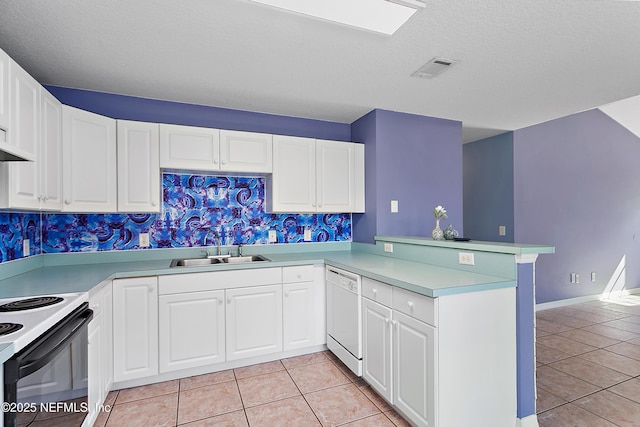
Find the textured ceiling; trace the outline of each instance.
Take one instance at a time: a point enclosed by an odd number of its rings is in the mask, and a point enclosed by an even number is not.
[[[0,5],[0,46],[41,83],[182,102],[350,123],[375,108],[379,108],[463,121],[463,140],[469,141],[553,119],[640,94],[640,2],[599,0],[426,0],[427,6],[392,36],[380,35],[277,10],[245,0],[1,0]],[[409,76],[435,55],[461,61],[436,79],[420,79]]]

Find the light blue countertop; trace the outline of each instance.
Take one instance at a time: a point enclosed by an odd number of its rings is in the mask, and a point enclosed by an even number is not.
[[[324,263],[419,293],[431,297],[438,297],[447,295],[516,286],[515,280],[398,259],[361,252],[340,250],[336,251],[266,254],[271,261],[267,263],[213,265],[205,267],[169,267],[171,259],[139,261],[52,266],[38,268],[0,281],[0,298],[14,297],[74,292],[86,292],[103,281],[118,278],[163,275],[252,268],[279,267],[293,265]]]
[[[517,255],[554,253],[556,249],[552,246],[546,245],[527,244],[502,242],[493,242],[472,240],[468,241],[440,240],[434,240],[430,238],[403,236],[375,236],[376,241],[403,243],[422,246],[428,246],[444,248],[469,250],[509,254]]]

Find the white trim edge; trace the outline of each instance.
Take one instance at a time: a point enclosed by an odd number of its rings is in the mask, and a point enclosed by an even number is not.
[[[539,427],[538,419],[536,414],[534,414],[523,418],[517,418],[516,421],[515,427]]]
[[[571,298],[554,301],[543,303],[536,304],[535,309],[536,311],[543,310],[560,307],[568,306],[585,302],[600,300],[605,300],[606,298],[601,294],[596,294],[598,295],[593,295]],[[624,296],[629,295],[640,294],[640,288],[634,288],[625,290],[620,293],[619,296]]]
[[[534,263],[537,259],[538,255],[537,253],[534,253],[530,254],[523,254],[515,255],[517,265],[518,264],[525,264]]]

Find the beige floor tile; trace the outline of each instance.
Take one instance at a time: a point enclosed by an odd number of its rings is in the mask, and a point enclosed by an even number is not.
[[[610,388],[607,390],[634,401],[640,403],[640,378],[634,378]]]
[[[186,378],[180,379],[180,389],[181,391],[229,381],[234,381],[235,377],[232,370],[228,370],[201,375],[188,377]]]
[[[591,351],[598,349],[597,348],[574,340],[556,335],[549,335],[551,336],[540,337],[537,341],[541,344],[573,356]]]
[[[267,362],[248,366],[234,369],[236,379],[240,379],[258,375],[260,375],[280,371],[285,369],[280,359],[275,361]]]
[[[606,348],[606,350],[640,361],[640,346],[638,345],[631,344],[627,342],[617,344],[613,345]]]
[[[623,341],[630,340],[636,338],[640,338],[640,334],[623,330],[612,326],[607,326],[604,322],[599,324],[593,325],[582,328],[580,329],[587,331],[614,339]]]
[[[396,425],[388,418],[384,414],[380,413],[375,415],[341,425],[341,426],[346,427],[393,427]]]
[[[167,394],[179,392],[179,380],[172,380],[164,382],[120,390],[117,396],[115,403],[116,404],[124,403],[147,398]]]
[[[640,361],[608,351],[605,349],[600,349],[595,351],[579,355],[579,357],[623,373],[632,377],[640,375]]]
[[[574,402],[574,404],[612,422],[616,425],[623,427],[638,427],[640,420],[640,404],[608,391],[605,390],[588,396]]]
[[[349,380],[350,381],[355,383],[356,382],[362,378],[359,377],[341,361],[338,359],[332,361],[332,362]]]
[[[82,412],[77,413],[73,413],[66,415],[39,421],[35,421],[30,424],[29,423],[29,427],[63,427],[76,426],[81,424],[86,415],[86,414]]]
[[[563,372],[600,387],[605,388],[622,382],[630,379],[630,376],[601,365],[589,361],[578,357],[573,357],[549,364],[549,366]]]
[[[343,384],[350,383],[349,379],[332,363],[328,361],[312,365],[302,366],[297,368],[289,369],[289,373],[300,390],[303,394]]]
[[[249,426],[246,415],[244,410],[240,410],[217,416],[180,425],[180,427],[247,427]]]
[[[305,366],[329,361],[329,360],[322,351],[317,353],[314,353],[290,358],[282,359],[282,363],[286,369],[290,369],[298,367]]]
[[[570,330],[575,328],[565,325],[552,322],[554,321],[543,319],[538,319],[536,322],[536,328],[542,331],[553,334]]]
[[[142,427],[155,426],[160,427],[171,426],[175,426],[177,413],[178,401],[178,393],[172,393],[149,398],[115,405],[111,411],[106,426],[109,427]]]
[[[180,392],[178,411],[178,423],[180,424],[212,417],[218,415],[242,409],[243,407],[237,385],[235,381],[230,381]]]
[[[280,401],[270,403],[246,409],[247,417],[251,427],[283,427],[298,426],[303,427],[320,426],[320,423],[307,403],[302,396],[298,396]]]
[[[640,324],[625,321],[624,318],[620,320],[615,320],[603,323],[601,325],[609,326],[629,332],[635,333],[636,334],[640,334]]]
[[[411,424],[410,424],[399,414],[394,410],[392,410],[384,413],[393,423],[395,426],[400,427],[411,427]]]
[[[559,397],[569,401],[582,397],[600,390],[601,388],[590,383],[584,381],[546,365],[541,367],[537,371],[537,380],[539,385]]]
[[[537,413],[540,413],[567,403],[567,401],[547,391],[538,385],[537,390],[536,409]]]
[[[601,335],[590,332],[582,329],[574,329],[560,333],[557,335],[567,338],[593,346],[599,348],[607,347],[616,344],[621,341],[616,339],[611,338]]]
[[[361,419],[380,412],[376,406],[352,383],[307,394],[306,393],[305,398],[323,426],[334,426]]]
[[[553,362],[571,357],[571,355],[560,351],[554,348],[549,347],[537,342],[536,345],[536,360],[542,364],[548,364]]]
[[[387,402],[387,401],[383,398],[370,386],[365,384],[364,386],[358,386],[359,390],[373,402],[379,410],[383,412],[391,410],[392,408]]]
[[[539,427],[616,427],[614,424],[604,419],[573,404],[566,404],[538,415]]]
[[[245,408],[259,405],[300,395],[298,388],[291,378],[288,372],[284,370],[242,379],[237,381],[243,403]]]
[[[592,320],[588,320],[582,319],[568,315],[559,315],[554,317],[553,321],[555,324],[564,325],[568,326],[572,328],[580,328],[594,324],[599,322]]]

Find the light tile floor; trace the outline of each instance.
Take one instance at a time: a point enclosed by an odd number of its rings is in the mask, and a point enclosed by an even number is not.
[[[537,413],[540,427],[554,427],[577,426],[594,427],[605,426],[640,427],[640,296],[630,296],[617,300],[595,301],[540,311],[536,312],[537,326]]]
[[[105,403],[112,406],[112,411],[101,413],[94,426],[98,427],[177,426],[193,427],[226,426],[331,426],[376,427],[410,426],[362,380],[351,373],[332,353],[325,351],[246,367],[111,392]]]

